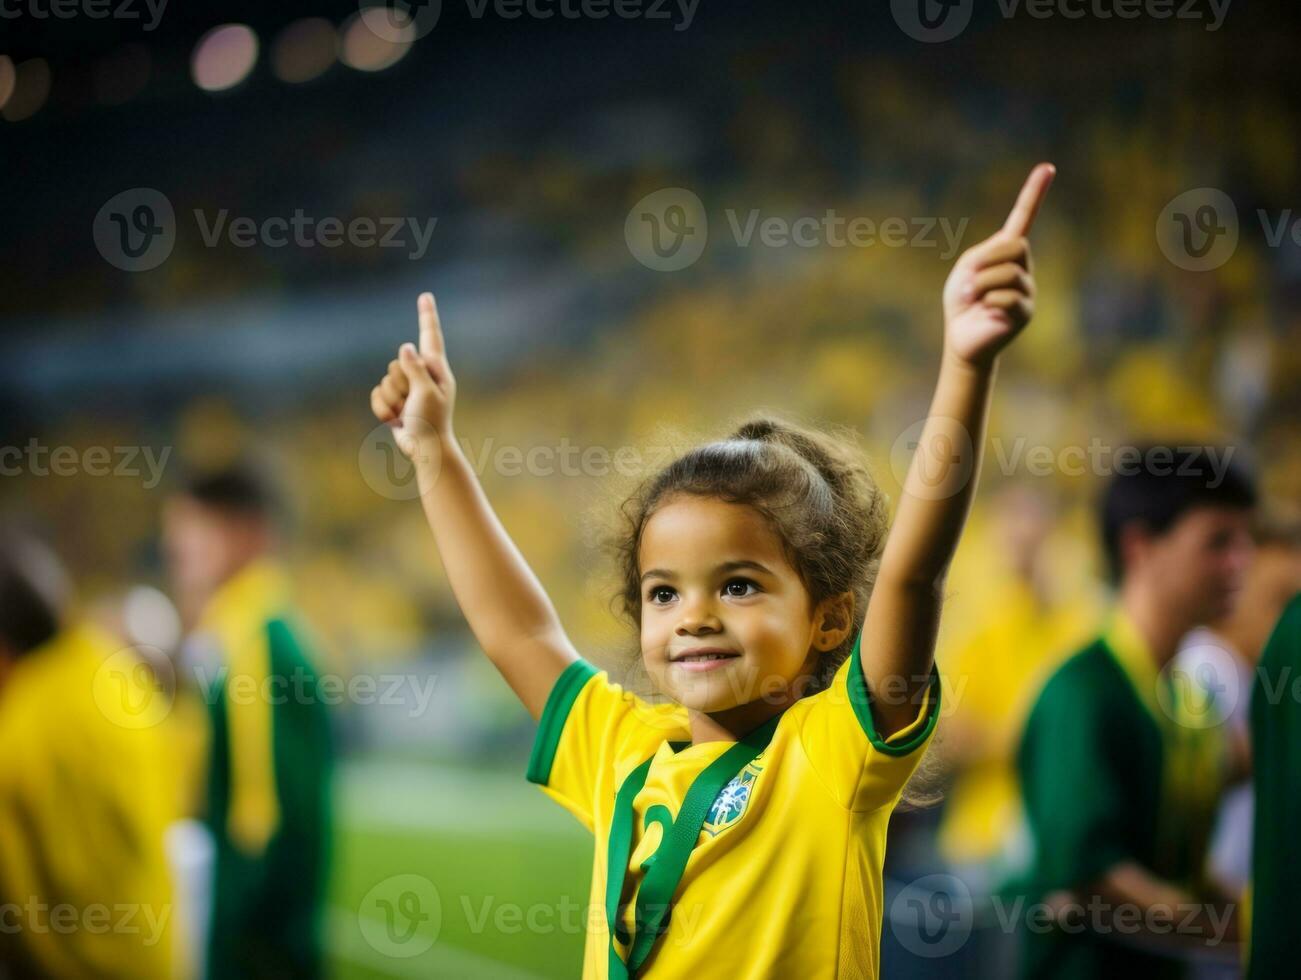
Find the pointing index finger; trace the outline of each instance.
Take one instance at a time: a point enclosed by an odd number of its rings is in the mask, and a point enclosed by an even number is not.
[[[443,342],[437,309],[432,292],[423,292],[418,299],[419,341],[420,353],[424,356],[431,357],[440,355],[443,351]]]
[[[1056,173],[1056,167],[1050,163],[1041,163],[1035,167],[1027,178],[1003,227],[1004,232],[1020,237],[1027,235]]]

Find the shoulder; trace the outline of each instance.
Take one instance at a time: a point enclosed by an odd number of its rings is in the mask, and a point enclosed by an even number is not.
[[[546,785],[558,756],[579,754],[595,765],[598,756],[612,761],[629,753],[641,757],[657,748],[662,742],[689,737],[689,724],[685,708],[673,703],[651,703],[610,679],[609,673],[583,658],[568,665],[555,682],[542,711],[527,771],[529,781]]]
[[[1280,705],[1279,695],[1290,682],[1292,675],[1301,668],[1301,592],[1290,600],[1272,631],[1261,654],[1254,676],[1251,711],[1254,725],[1262,725],[1267,716],[1276,716],[1279,712],[1266,709]]]
[[[1266,656],[1271,656],[1277,660],[1294,659],[1301,659],[1301,593],[1297,593],[1288,603],[1273,630],[1266,646]]]
[[[1074,717],[1091,717],[1100,712],[1102,704],[1120,690],[1124,677],[1102,640],[1098,638],[1069,656],[1048,675],[1033,702],[1027,727],[1032,728],[1042,724],[1046,718],[1068,714]]]
[[[1118,673],[1117,667],[1101,639],[1097,638],[1081,649],[1070,655],[1047,676],[1039,696],[1060,697],[1066,692],[1082,688],[1090,690],[1113,680]]]
[[[675,738],[689,728],[685,708],[671,701],[655,702],[641,696],[627,686],[614,680],[608,671],[582,658],[570,664],[557,679],[544,707],[544,717],[549,713],[562,723],[566,717],[580,708],[599,717],[628,715],[633,720],[663,733],[666,738]]]
[[[114,636],[86,623],[74,623],[48,642],[24,656],[0,694],[0,744],[25,747],[2,770],[54,770],[56,758],[84,773],[90,771],[93,758],[121,757],[135,746],[157,742],[156,726],[166,715],[171,700],[157,693],[150,673],[135,669],[145,663],[131,648],[121,646]]]
[[[310,632],[294,613],[286,611],[271,615],[265,622],[264,629],[274,663],[281,668],[297,668],[307,673],[312,673],[315,666],[315,655],[316,645]]]

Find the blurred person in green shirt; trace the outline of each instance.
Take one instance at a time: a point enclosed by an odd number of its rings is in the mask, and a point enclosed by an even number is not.
[[[1184,957],[1235,939],[1237,903],[1217,891],[1204,873],[1215,807],[1230,776],[1231,759],[1224,726],[1208,715],[1208,698],[1168,668],[1184,635],[1197,625],[1226,616],[1240,590],[1252,551],[1250,530],[1256,490],[1229,454],[1179,447],[1140,447],[1140,462],[1116,471],[1102,504],[1103,544],[1119,594],[1100,636],[1064,662],[1048,679],[1031,710],[1019,748],[1018,767],[1033,852],[1026,896],[1032,904],[1019,914],[1023,977],[1062,980],[1141,976],[1148,980],[1186,976]]]
[[[1251,700],[1251,728],[1255,769],[1255,797],[1248,980],[1266,980],[1295,974],[1301,959],[1301,932],[1295,927],[1293,902],[1301,891],[1301,854],[1296,845],[1296,835],[1301,826],[1301,593],[1290,599],[1261,656]]]
[[[333,755],[330,719],[319,689],[313,650],[291,604],[286,572],[276,558],[276,503],[266,478],[244,463],[193,479],[165,502],[162,539],[173,588],[187,631],[184,673],[206,704],[210,723],[206,818],[215,846],[211,913],[206,946],[206,970],[209,980],[239,977],[309,978],[323,975],[322,920],[328,875],[332,818],[330,791]]]

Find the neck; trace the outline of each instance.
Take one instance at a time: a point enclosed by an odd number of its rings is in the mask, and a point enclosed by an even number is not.
[[[1026,562],[1018,565],[1015,570],[1016,579],[1028,590],[1037,608],[1041,610],[1047,608],[1051,597],[1047,577],[1040,570],[1036,562]]]
[[[1177,653],[1180,639],[1196,624],[1185,622],[1183,617],[1171,614],[1166,610],[1153,590],[1136,581],[1129,581],[1122,587],[1120,601],[1121,607],[1130,618],[1152,652],[1158,668],[1163,668]]]
[[[1214,625],[1215,631],[1238,657],[1249,662],[1257,662],[1278,615],[1275,614],[1261,615],[1259,610],[1249,608],[1251,597],[1245,591],[1235,614]]]
[[[773,699],[761,699],[716,712],[703,712],[688,708],[692,745],[720,741],[737,741],[789,707],[797,698],[789,696],[780,701]]]

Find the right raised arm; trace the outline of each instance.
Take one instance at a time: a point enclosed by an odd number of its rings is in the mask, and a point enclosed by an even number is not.
[[[384,378],[371,392],[371,407],[378,419],[393,426],[399,448],[415,465],[422,504],[455,597],[478,643],[534,718],[538,719],[560,673],[578,658],[545,591],[494,512],[470,464],[454,436],[452,421],[455,387],[432,293],[419,296],[420,350],[405,342]]]

